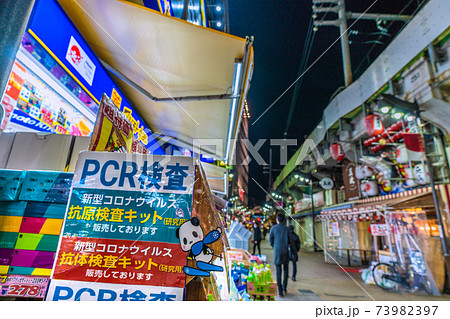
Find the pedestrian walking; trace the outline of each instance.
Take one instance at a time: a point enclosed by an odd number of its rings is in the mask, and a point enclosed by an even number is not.
[[[296,281],[297,267],[296,262],[297,264],[298,258],[298,251],[299,251],[301,247],[301,243],[298,235],[295,233],[293,224],[292,226],[291,224],[289,227],[289,258],[292,262],[293,266],[292,275],[292,281]]]
[[[254,244],[253,247],[253,255],[255,255],[256,247],[258,247],[259,256],[261,256],[261,250],[260,246],[261,240],[261,231],[260,226],[258,222],[255,222],[253,225],[254,234],[253,235]]]
[[[284,225],[285,218],[284,214],[279,213],[276,217],[277,224],[273,226],[270,230],[269,235],[269,244],[273,247],[274,253],[274,263],[276,267],[276,271],[278,291],[279,296],[283,297],[287,290],[288,273],[289,263],[289,231],[288,227]],[[282,279],[282,271],[283,273],[283,282]]]
[[[263,239],[266,240],[267,230],[267,226],[263,226]]]

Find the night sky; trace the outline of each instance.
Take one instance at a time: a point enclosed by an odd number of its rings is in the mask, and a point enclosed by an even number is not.
[[[283,1],[265,0],[254,1],[246,0],[229,0],[230,33],[240,37],[254,35],[255,67],[248,97],[251,115],[249,129],[250,141],[254,144],[260,139],[268,139],[260,150],[261,155],[268,163],[269,153],[269,139],[274,138],[279,139],[283,138],[294,88],[290,89],[262,118],[253,125],[254,121],[294,82],[297,76],[303,49],[312,13],[312,0],[287,0]],[[298,139],[298,145],[301,145],[305,135],[311,133],[322,117],[322,113],[334,92],[344,84],[340,45],[339,40],[304,76],[287,138]],[[352,64],[353,78],[355,81],[362,71],[356,72],[360,63],[364,61],[359,70],[367,68],[367,61],[363,59],[371,49],[370,59],[373,61],[405,23],[395,22],[388,28],[392,37],[381,36],[380,40],[384,45],[363,42],[378,40],[379,34],[351,36],[353,42],[350,46]],[[307,66],[311,65],[339,36],[339,27],[320,27],[315,36]],[[249,193],[249,207],[265,202],[265,194],[252,179],[253,178],[266,189],[268,185],[268,175],[262,175],[262,168],[253,160],[250,164]],[[407,6],[403,14],[412,14],[422,0],[378,0],[369,12],[374,13],[400,13],[403,8]],[[374,1],[356,0],[346,0],[347,11],[363,13]],[[350,29],[368,33],[379,32],[374,21],[359,21]],[[279,146],[272,147],[274,168],[280,170]],[[288,151],[288,159],[292,156],[298,147],[291,147]],[[336,15],[329,13],[326,20],[334,19]],[[348,20],[349,27],[355,20]],[[279,172],[273,172],[274,180]],[[318,20],[324,15],[319,13]]]

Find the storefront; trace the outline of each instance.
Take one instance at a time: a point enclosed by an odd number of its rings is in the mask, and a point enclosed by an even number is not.
[[[442,292],[445,284],[445,263],[439,233],[439,228],[430,187],[391,195],[387,195],[356,201],[324,210],[319,217],[323,221],[326,262],[333,263],[337,262],[342,265],[351,266],[373,266],[378,263],[395,264],[402,269],[411,268],[414,273],[425,273],[429,279],[431,289],[426,293],[435,293]],[[439,193],[445,192],[449,185],[439,185]]]
[[[5,110],[0,143],[5,150],[0,157],[0,172],[0,295],[1,299],[97,300],[238,300],[243,298],[235,286],[230,285],[230,265],[225,255],[230,246],[225,232],[226,224],[218,211],[226,207],[227,202],[211,193],[212,188],[219,194],[226,193],[226,171],[210,164],[207,175],[201,164],[202,155],[197,161],[193,142],[174,145],[162,133],[156,138],[147,125],[149,116],[144,107],[147,101],[136,99],[137,92],[126,92],[105,69],[102,61],[75,26],[55,0],[38,0],[34,7],[16,59],[2,104]],[[236,134],[251,74],[252,64],[247,58],[235,64],[236,56],[247,46],[244,40],[223,35],[182,23],[192,33],[202,32],[216,38],[216,45],[228,37],[240,51],[225,54],[230,63],[220,66],[227,77],[221,77],[222,86],[233,87],[233,98],[201,104],[213,105],[217,110],[227,104],[233,113],[228,122],[213,112],[208,113],[221,123],[220,133],[231,138]],[[119,132],[131,126],[135,142],[129,154],[85,152],[98,125],[99,114],[109,113],[111,130]],[[124,6],[138,16],[143,14],[163,23],[175,23],[172,19],[117,0],[112,6]],[[191,227],[203,232],[205,237],[195,248],[183,246],[183,242],[192,232],[183,233]],[[176,112],[165,110],[154,124],[168,125],[162,118],[178,118],[184,111],[176,106]],[[200,261],[189,255],[198,256],[204,249],[200,244],[208,245],[211,259]],[[219,159],[231,158],[234,147],[230,139]],[[139,111],[127,98],[132,94],[142,107]],[[173,124],[165,127],[173,133],[186,128]],[[191,97],[198,93],[195,89],[185,88],[185,94]],[[163,140],[170,147],[162,148],[157,139]],[[108,96],[108,112],[104,107],[104,96]],[[148,155],[138,154],[145,148]],[[272,282],[264,280],[263,288]]]
[[[132,123],[135,137],[146,149],[150,148],[157,142],[149,129],[119,88],[107,73],[96,56],[86,42],[67,17],[59,5],[54,1],[42,0],[36,2],[21,43],[6,91],[2,99],[5,115],[1,127],[4,133],[23,132],[30,132],[51,133],[78,136],[91,136],[103,92],[108,95]],[[154,151],[157,155],[163,153],[157,143]]]

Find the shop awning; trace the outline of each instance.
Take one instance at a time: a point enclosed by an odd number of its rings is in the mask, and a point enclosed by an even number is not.
[[[397,205],[414,200],[427,195],[431,195],[431,187],[425,187],[399,193],[373,197],[354,201],[352,206],[343,203],[338,206],[325,208],[320,215],[319,218],[324,219],[339,219],[348,220],[361,218],[366,219],[371,219],[375,216],[380,217],[385,208],[396,208]]]
[[[58,0],[72,21],[113,76],[145,122],[158,134],[172,138],[171,143],[193,150],[193,139],[197,145],[202,143],[202,153],[216,154],[215,158],[224,160],[231,159],[235,144],[231,141],[236,137],[242,114],[244,99],[249,88],[253,65],[253,56],[252,41],[191,24],[186,21],[167,16],[135,4],[117,0]],[[223,143],[223,147],[216,147],[217,142],[210,139],[215,139]]]
[[[227,192],[227,188],[226,190],[227,185],[226,178],[227,180],[226,170],[225,168],[210,164],[206,163],[202,163],[202,166],[205,172],[208,183],[212,192],[218,193],[221,194],[226,194]]]

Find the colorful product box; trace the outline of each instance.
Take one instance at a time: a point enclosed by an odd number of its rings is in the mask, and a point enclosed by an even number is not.
[[[63,219],[41,218],[27,217],[23,217],[23,220],[18,231],[18,232],[23,233],[35,234],[58,235],[60,234],[61,228],[63,223]]]
[[[25,210],[23,216],[26,217],[51,218],[52,219],[64,219],[66,208],[66,204],[60,204],[40,202],[27,202]]]
[[[8,274],[9,269],[9,265],[0,265],[0,275],[3,275]]]
[[[27,204],[26,202],[18,201],[0,201],[0,216],[17,216],[22,217],[24,214],[25,209]]]
[[[0,248],[3,248],[14,249],[19,233],[15,232],[0,232]]]
[[[71,185],[73,177],[73,173],[66,173],[47,171],[27,171],[25,177],[19,197],[20,200],[66,204],[68,200]]]
[[[10,266],[20,267],[41,268],[50,269],[52,268],[55,255],[55,252],[40,251],[28,250],[18,250],[14,250]]]
[[[16,266],[9,266],[9,268],[7,272],[7,274],[11,275],[15,275],[36,276],[48,276],[48,278],[51,274],[51,269],[43,268],[24,267]]]
[[[20,188],[25,175],[25,171],[0,169],[0,201],[12,201],[16,200],[20,192]]]
[[[20,233],[19,234],[15,247],[15,249],[26,250],[47,251],[51,252],[55,252],[57,248],[59,239],[58,235],[31,234]]]
[[[14,249],[2,248],[0,248],[0,265],[1,265],[5,266],[10,265],[11,261],[14,251]]]
[[[1,216],[0,214],[0,232],[19,232],[19,230],[21,226],[22,221],[22,217],[16,216]]]

